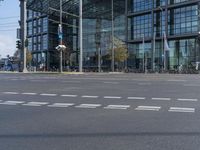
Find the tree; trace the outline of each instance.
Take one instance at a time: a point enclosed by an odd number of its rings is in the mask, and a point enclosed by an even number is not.
[[[116,64],[118,69],[121,69],[122,67],[122,66],[127,59],[128,57],[128,49],[125,43],[119,39],[115,38],[114,39],[114,56],[115,64]],[[112,49],[110,49],[109,52],[109,57],[110,55],[109,59],[112,60]]]
[[[32,60],[32,54],[28,49],[26,55],[27,63],[30,67]]]

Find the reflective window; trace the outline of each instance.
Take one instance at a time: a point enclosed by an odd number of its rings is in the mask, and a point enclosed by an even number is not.
[[[168,19],[169,25],[168,23],[169,32],[167,32],[171,35],[177,35],[187,33],[193,33],[198,31],[198,6],[196,5],[192,6],[191,6],[180,8],[174,9],[169,11],[169,21]]]
[[[151,0],[132,0],[132,12],[144,11],[145,10],[152,9],[153,7],[152,8],[153,4],[153,1]]]
[[[131,39],[136,39],[144,37],[151,37],[152,29],[152,15],[150,14],[146,14],[148,15],[137,16],[132,18],[131,25]]]

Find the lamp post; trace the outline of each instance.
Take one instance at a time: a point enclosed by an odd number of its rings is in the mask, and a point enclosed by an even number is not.
[[[60,22],[58,26],[58,30],[59,44],[61,48],[63,44],[63,35],[62,20],[62,0],[60,0]],[[59,70],[61,74],[63,71],[63,66],[62,62],[63,52],[64,49],[60,48],[62,49],[57,49],[60,53],[60,70]]]
[[[112,29],[111,33],[112,31],[112,56],[111,69],[113,73],[115,70],[115,66],[114,68],[115,59],[114,61],[115,57],[114,46],[114,4],[113,0],[111,0],[111,5],[112,9],[111,7],[112,11],[112,15],[111,13],[112,18],[111,21],[112,19],[111,23],[112,21],[112,26],[111,31]]]
[[[80,38],[79,42],[80,46],[80,50],[79,63],[79,72],[82,72],[83,70],[82,71],[83,67],[83,32],[82,28],[83,24],[82,21],[83,17],[82,10],[83,0],[80,0],[79,7],[79,34]]]

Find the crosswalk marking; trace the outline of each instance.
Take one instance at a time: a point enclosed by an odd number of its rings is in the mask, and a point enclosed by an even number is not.
[[[24,103],[24,101],[4,101],[6,102],[1,102],[0,105],[15,105]]]
[[[103,108],[106,109],[123,109],[124,110],[130,108],[130,105],[109,105]]]
[[[105,99],[121,99],[121,97],[113,96],[104,96]]]
[[[152,100],[159,100],[170,101],[172,99],[170,98],[152,98]]]
[[[20,94],[17,92],[3,92],[4,94],[8,94],[13,95]]]
[[[194,101],[195,102],[199,100],[197,99],[182,99],[180,98],[176,100],[181,101]]]
[[[82,98],[98,98],[100,96],[93,96],[83,95]]]
[[[47,102],[29,102],[25,104],[21,104],[24,106],[40,106],[50,104]]]
[[[101,106],[101,104],[81,104],[79,105],[74,107],[79,108],[96,108]]]
[[[57,96],[57,94],[53,94],[43,93],[39,95],[43,96]]]
[[[77,97],[77,95],[61,95],[61,97]]]
[[[167,111],[172,112],[187,112],[190,113],[188,112],[194,113],[195,112],[195,108],[189,108],[175,107],[169,107],[171,108]]]
[[[154,111],[158,111],[162,108],[159,106],[139,106],[134,110],[145,110]]]
[[[73,103],[55,103],[51,105],[48,105],[48,107],[66,107],[73,106],[75,104]]]
[[[37,95],[37,93],[20,93],[23,95]]]
[[[143,97],[129,97],[126,99],[133,100],[145,100],[147,98]]]

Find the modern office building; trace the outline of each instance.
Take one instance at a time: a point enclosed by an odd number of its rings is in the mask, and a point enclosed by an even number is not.
[[[170,70],[175,70],[180,67],[184,70],[194,69],[197,62],[200,62],[200,25],[199,27],[200,19],[199,11],[200,5],[200,0],[83,0],[83,69],[88,70],[97,71],[99,66],[104,71],[110,71],[112,62],[109,55],[111,55],[110,51],[115,41],[127,46],[128,50],[128,58],[121,63],[122,68],[134,71],[142,71],[147,70],[151,71]],[[57,32],[59,21],[59,0],[28,0],[27,6],[28,8],[28,17],[27,21],[28,29],[29,49],[33,55],[32,65],[49,70],[55,69],[59,67],[59,54],[55,48],[59,42]],[[62,0],[63,16],[64,44],[68,46],[63,57],[63,67],[69,66],[72,68],[78,67],[79,55],[79,17],[78,19],[79,0]],[[114,66],[117,67],[116,61]]]

